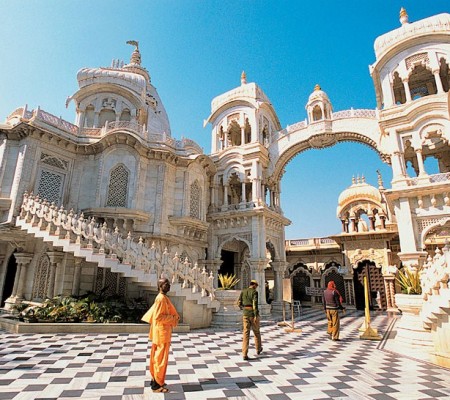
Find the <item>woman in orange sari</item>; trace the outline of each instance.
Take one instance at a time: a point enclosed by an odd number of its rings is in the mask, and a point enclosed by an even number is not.
[[[158,284],[159,292],[152,307],[151,317],[149,322],[150,326],[149,338],[152,343],[150,358],[150,365],[149,367],[152,378],[151,385],[153,392],[168,392],[165,382],[166,373],[168,362],[168,357],[170,348],[172,332],[173,327],[177,326],[179,320],[179,316],[175,308],[166,294],[170,291],[170,283],[168,279],[159,279]]]

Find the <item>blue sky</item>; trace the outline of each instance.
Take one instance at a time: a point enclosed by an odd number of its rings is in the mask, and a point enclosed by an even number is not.
[[[211,99],[239,85],[241,71],[246,70],[248,82],[256,82],[271,100],[283,127],[305,119],[305,104],[316,83],[328,94],[335,111],[353,108],[376,108],[374,90],[368,67],[375,59],[373,44],[376,37],[400,26],[399,11],[402,6],[406,8],[411,22],[436,14],[450,11],[449,0],[416,1],[348,1],[340,0],[292,1],[198,0],[86,1],[0,0],[0,51],[0,121],[16,108],[25,104],[32,108],[40,108],[74,122],[74,105],[65,110],[65,99],[77,90],[76,72],[83,67],[109,66],[112,59],[122,59],[128,63],[132,48],[126,40],[138,40],[143,64],[148,70],[168,113],[174,138],[189,137],[201,145],[207,155],[210,151],[210,125],[203,129],[203,120],[209,115]],[[325,236],[340,232],[340,223],[336,218],[337,199],[341,191],[350,185],[352,176],[364,175],[368,183],[377,185],[376,169],[381,170],[386,188],[390,186],[392,174],[389,166],[382,163],[373,150],[358,144],[346,143],[322,150],[312,150],[299,154],[287,167],[282,182],[282,206],[284,214],[294,222],[286,231],[287,239]]]

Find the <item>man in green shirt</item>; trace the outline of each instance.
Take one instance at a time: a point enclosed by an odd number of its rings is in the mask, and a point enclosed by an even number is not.
[[[244,360],[249,360],[248,353],[250,330],[253,330],[255,338],[255,346],[258,355],[261,354],[263,349],[261,343],[260,324],[260,320],[258,306],[258,292],[257,290],[258,284],[256,280],[252,280],[249,287],[242,290],[238,302],[240,309],[243,310],[243,335],[242,352]]]

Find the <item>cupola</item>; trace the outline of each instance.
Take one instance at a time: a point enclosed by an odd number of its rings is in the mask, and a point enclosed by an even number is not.
[[[309,122],[311,123],[331,119],[332,111],[332,106],[327,94],[323,91],[322,91],[320,86],[316,83],[314,90],[309,97],[306,107]]]

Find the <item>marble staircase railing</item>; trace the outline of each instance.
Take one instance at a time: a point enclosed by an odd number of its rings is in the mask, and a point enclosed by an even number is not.
[[[421,283],[423,291],[424,302],[420,313],[425,329],[431,330],[435,329],[439,320],[448,317],[450,313],[450,290],[448,285],[450,274],[450,247],[448,243],[443,247],[442,251],[437,247],[434,257],[429,256],[427,261],[421,274]]]
[[[152,242],[151,246],[140,237],[136,242],[129,233],[125,238],[121,235],[116,227],[113,231],[107,228],[105,223],[101,225],[96,222],[94,218],[84,218],[84,214],[78,214],[71,210],[67,210],[32,194],[24,193],[20,214],[16,219],[16,225],[27,232],[48,242],[89,262],[97,263],[99,267],[110,268],[112,272],[119,273],[143,287],[157,289],[158,277],[165,276],[171,281],[171,291],[178,295],[203,305],[214,310],[218,310],[219,304],[214,295],[214,277],[212,272],[208,272],[205,267],[201,268],[196,263],[192,266],[188,259],[183,260],[176,254],[172,258],[166,247],[162,255]]]

